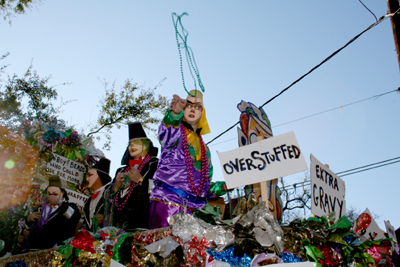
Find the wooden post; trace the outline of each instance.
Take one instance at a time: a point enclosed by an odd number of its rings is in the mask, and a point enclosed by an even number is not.
[[[400,36],[400,14],[390,17],[391,21],[394,39],[397,55],[399,67],[400,69],[400,50],[399,46]],[[399,1],[397,0],[387,0],[389,13],[391,14],[395,12],[399,9]]]
[[[268,203],[268,192],[267,181],[265,181],[260,183],[261,191],[261,195],[262,201],[265,201],[267,205]]]

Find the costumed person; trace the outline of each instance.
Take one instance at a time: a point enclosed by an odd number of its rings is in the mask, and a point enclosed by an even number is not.
[[[157,168],[158,162],[157,154],[158,150],[147,136],[140,122],[129,124],[129,143],[124,155],[120,163],[125,166],[118,169],[112,185],[108,191],[108,198],[107,207],[105,207],[105,226],[114,226],[128,231],[132,231],[139,228],[148,229],[149,203],[149,197],[152,186],[152,178]]]
[[[106,158],[101,158],[88,172],[88,179],[89,183],[88,186],[91,190],[92,194],[86,201],[84,207],[84,216],[86,229],[89,231],[96,232],[97,228],[103,228],[104,212],[104,198],[105,192],[111,183],[111,177],[109,176],[110,168],[110,160]]]
[[[163,120],[159,128],[159,139],[162,146],[162,151],[158,168],[154,176],[154,182],[155,186],[150,197],[151,203],[149,223],[150,229],[160,228],[169,226],[167,218],[178,212],[183,211],[191,213],[197,209],[202,209],[207,203],[207,198],[215,198],[226,193],[226,186],[224,182],[211,183],[213,171],[209,150],[202,139],[202,135],[210,133],[203,103],[203,96],[201,92],[193,89],[189,94],[186,100],[174,95],[170,107],[167,111]]]
[[[47,195],[44,199],[41,211],[35,212],[26,217],[25,224],[29,230],[29,234],[26,239],[23,245],[23,252],[44,249],[48,249],[62,244],[63,241],[74,236],[77,225],[81,217],[80,212],[76,204],[67,202],[69,200],[65,190],[62,186],[59,176],[51,175],[49,178],[49,184],[46,190]]]

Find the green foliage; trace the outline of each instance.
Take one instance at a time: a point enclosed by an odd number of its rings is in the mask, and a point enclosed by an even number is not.
[[[31,64],[25,74],[20,79],[15,73],[13,76],[9,76],[3,87],[0,83],[0,124],[14,131],[18,132],[18,128],[22,119],[48,121],[51,116],[55,116],[59,111],[59,109],[53,106],[52,101],[56,100],[58,95],[55,87],[46,85],[51,77],[40,78],[36,71],[32,71],[32,64]]]
[[[8,52],[6,53],[0,57],[0,60],[2,60],[6,59],[9,55],[10,53]],[[3,73],[4,73],[4,69],[9,65],[2,65],[4,66],[0,66],[0,76],[2,72]]]
[[[25,10],[32,8],[33,4],[38,3],[41,1],[29,0],[0,0],[0,15],[4,17],[3,18],[4,20],[8,20],[10,24],[11,22],[11,18],[15,16],[15,14],[23,14],[27,11]]]
[[[103,83],[106,92],[105,97],[101,100],[100,105],[101,109],[99,117],[96,124],[88,135],[89,136],[93,134],[98,133],[103,129],[105,129],[106,142],[103,148],[104,149],[110,150],[112,128],[115,126],[119,129],[121,125],[125,125],[137,121],[141,122],[143,127],[149,130],[155,130],[153,126],[158,125],[162,119],[156,116],[166,111],[168,104],[166,97],[155,94],[155,90],[160,86],[162,81],[153,88],[144,89],[144,85],[140,86],[127,79],[118,93],[115,89],[115,82],[110,89],[107,82]]]

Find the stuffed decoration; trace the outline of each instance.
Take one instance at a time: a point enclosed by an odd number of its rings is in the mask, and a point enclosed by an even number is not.
[[[109,175],[111,161],[106,158],[101,158],[88,173],[88,187],[90,188],[92,195],[86,201],[84,207],[84,214],[86,229],[90,231],[96,232],[97,228],[103,226],[104,214],[104,204],[105,192],[108,188],[112,179]]]
[[[40,249],[48,249],[60,244],[65,240],[73,236],[74,236],[78,223],[81,217],[80,211],[74,203],[69,203],[67,194],[61,183],[59,176],[55,175],[49,175],[49,184],[46,190],[47,196],[43,199],[43,204],[40,210],[29,215],[26,219],[25,224],[29,230],[29,234],[26,239],[23,245],[23,252]]]
[[[171,105],[159,127],[159,139],[162,146],[162,152],[159,165],[157,171],[154,176],[154,181],[155,187],[150,195],[151,204],[149,225],[151,229],[168,226],[167,218],[178,212],[183,211],[191,213],[196,209],[202,209],[207,203],[207,198],[215,198],[218,196],[212,192],[226,193],[221,190],[225,182],[220,182],[216,184],[211,183],[213,168],[211,163],[210,152],[208,148],[203,141],[202,135],[210,133],[203,102],[203,96],[201,92],[192,90],[186,99],[182,99],[178,96],[174,95]]]
[[[105,226],[113,226],[124,229],[127,231],[132,231],[139,228],[148,228],[149,208],[149,185],[151,185],[153,176],[157,168],[158,162],[157,154],[159,150],[154,147],[151,141],[147,136],[141,124],[137,122],[129,125],[129,144],[120,163],[125,166],[118,169],[112,185],[108,191],[109,195],[106,210],[106,222]]]

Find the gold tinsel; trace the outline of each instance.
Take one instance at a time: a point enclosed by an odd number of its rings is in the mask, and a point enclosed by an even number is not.
[[[63,262],[64,260],[61,254],[57,251],[53,251],[52,253],[51,251],[52,257],[53,255],[51,262],[51,266],[54,267],[64,267],[64,263]]]
[[[90,252],[85,251],[81,251],[79,254],[79,260],[82,264],[84,266],[96,267],[100,267],[104,266],[109,267],[111,263],[111,259],[108,255],[104,255],[96,253],[94,254]]]

